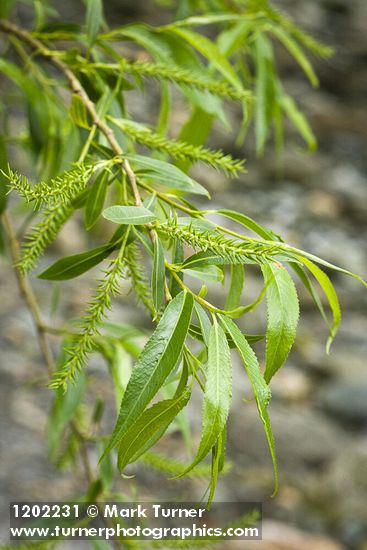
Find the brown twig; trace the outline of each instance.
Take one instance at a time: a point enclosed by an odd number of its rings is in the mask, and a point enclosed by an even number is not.
[[[11,258],[17,280],[20,293],[24,299],[32,318],[37,331],[40,348],[45,361],[48,373],[51,377],[54,371],[54,360],[48,344],[46,332],[61,333],[58,329],[53,330],[51,327],[44,326],[36,298],[27,278],[17,267],[20,246],[15,233],[10,216],[6,211],[2,216],[3,225],[8,239]],[[96,479],[89,457],[88,450],[88,440],[79,429],[74,420],[71,420],[69,424],[71,429],[78,438],[80,443],[79,452],[86,479],[90,486]],[[107,519],[103,517],[103,508],[97,503],[102,520],[108,528],[114,525]],[[112,541],[115,548],[120,548],[118,541]]]
[[[89,113],[93,123],[104,135],[111,146],[114,153],[122,158],[122,166],[129,180],[137,207],[142,204],[141,198],[137,183],[135,174],[130,165],[129,161],[123,158],[123,151],[117,140],[113,131],[99,116],[94,104],[75,75],[65,62],[58,57],[50,50],[45,48],[44,44],[33,36],[28,32],[14,24],[8,21],[0,20],[0,31],[17,37],[26,43],[39,54],[47,59],[62,72],[68,81],[71,91],[79,96]]]
[[[105,136],[116,156],[121,157],[123,170],[126,174],[130,184],[136,206],[141,206],[142,202],[136,176],[128,160],[123,157],[124,153],[115,136],[114,130],[100,118],[97,112],[95,105],[90,98],[78,79],[68,65],[51,50],[47,49],[41,41],[35,38],[27,31],[8,21],[0,19],[0,31],[15,36],[26,43],[38,54],[46,58],[57,68],[63,73],[67,80],[70,88],[72,92],[78,95],[85,106],[91,117],[93,126],[98,128]],[[165,298],[167,302],[172,298],[167,290],[167,284],[165,284]],[[154,231],[148,227],[149,236],[152,242],[154,241]]]
[[[18,288],[26,303],[33,319],[37,334],[41,351],[44,357],[49,376],[52,376],[54,369],[54,360],[47,340],[41,315],[36,297],[26,277],[17,267],[17,263],[19,259],[19,244],[9,215],[6,211],[2,216],[4,228],[8,239],[11,258],[18,284]]]

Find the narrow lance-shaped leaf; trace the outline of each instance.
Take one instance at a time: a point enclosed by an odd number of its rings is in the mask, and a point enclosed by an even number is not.
[[[60,389],[56,392],[54,402],[48,420],[48,447],[51,457],[55,459],[62,440],[63,432],[68,423],[73,417],[77,409],[82,402],[86,388],[86,378],[83,372],[78,378],[77,383],[69,387],[69,391],[65,393]],[[59,359],[59,366],[63,364],[66,354],[65,350],[68,344],[68,340],[64,340],[61,350],[61,355]]]
[[[307,144],[310,151],[314,151],[317,147],[317,143],[316,138],[305,116],[299,109],[296,103],[293,98],[286,94],[281,94],[280,100],[280,104],[283,110],[294,125],[297,129]]]
[[[158,313],[162,306],[164,302],[165,288],[165,259],[163,246],[161,241],[155,232],[154,235],[154,254],[153,259],[152,282],[152,294],[154,306],[157,313]]]
[[[341,322],[341,313],[340,306],[337,294],[327,274],[323,271],[316,265],[308,259],[304,258],[303,261],[304,265],[309,269],[319,283],[325,294],[328,300],[333,316],[333,322],[330,328],[330,332],[326,348],[328,354],[336,333]]]
[[[169,374],[175,366],[180,356],[187,334],[193,307],[193,299],[191,295],[183,291],[168,304],[158,325],[152,336],[145,346],[133,371],[121,403],[120,412],[116,425],[102,459],[116,446],[126,430],[141,414],[160,388]]]
[[[90,129],[90,124],[88,120],[88,112],[86,108],[85,104],[78,94],[72,94],[72,100],[70,108],[70,115],[74,123],[78,126],[85,129]]]
[[[103,21],[103,0],[87,0],[87,5],[86,22],[89,44],[91,47],[95,42],[96,38]]]
[[[163,396],[168,399],[173,400],[177,399],[178,400],[187,389],[188,373],[188,364],[183,356],[181,376],[176,390],[173,395],[169,392],[165,386],[162,387]],[[162,424],[158,430],[151,430],[151,436],[147,437],[144,443],[130,458],[130,462],[133,462],[153,446],[164,434],[167,429],[167,425]],[[184,439],[188,442],[190,441],[190,433],[186,426],[177,417],[175,417],[177,429],[180,429]],[[138,418],[138,423],[141,417]]]
[[[224,209],[221,209],[213,211],[214,213],[218,213],[237,222],[243,226],[249,229],[260,236],[266,240],[272,240],[279,241],[280,237],[274,233],[271,229],[264,227],[251,218],[241,213],[232,210]]]
[[[294,342],[296,334],[299,316],[299,306],[296,288],[291,277],[285,268],[280,264],[266,264],[262,268],[265,284],[267,288],[266,292],[267,302],[267,328],[266,361],[265,379],[268,383],[274,374],[284,363]]]
[[[270,389],[266,383],[264,378],[261,372],[257,358],[254,352],[247,341],[246,337],[242,333],[235,323],[227,317],[220,315],[220,319],[223,325],[231,337],[240,355],[251,383],[259,412],[260,417],[263,423],[273,463],[275,478],[275,484],[274,495],[277,490],[278,484],[277,461],[275,451],[275,447],[274,438],[267,409],[271,396]]]
[[[91,229],[97,221],[103,209],[104,204],[106,196],[108,185],[108,181],[109,173],[106,171],[102,171],[98,176],[93,184],[87,199],[85,210],[85,225],[87,230]]]
[[[298,63],[305,73],[314,87],[318,86],[318,79],[312,66],[306,55],[301,48],[293,38],[289,34],[279,27],[275,25],[269,24],[269,26],[272,32],[288,50]]]
[[[223,270],[214,265],[210,265],[203,267],[198,267],[194,269],[183,269],[182,272],[194,278],[198,279],[207,283],[211,282],[218,283],[222,283],[224,278]]]
[[[120,224],[129,225],[143,225],[152,222],[156,220],[156,216],[152,212],[146,208],[142,206],[125,206],[115,205],[108,208],[103,211],[103,217],[110,221]]]
[[[219,471],[219,467],[221,458],[222,442],[223,436],[220,434],[216,443],[212,450],[211,476],[209,488],[209,494],[208,498],[207,507],[209,509],[213,500],[218,479]]]
[[[262,34],[258,34],[254,42],[255,48],[256,82],[255,131],[256,129],[256,146],[258,154],[262,155],[268,137],[273,111],[275,95],[275,86],[276,78],[274,70],[272,43]]]
[[[182,192],[200,195],[210,196],[205,188],[175,166],[161,160],[150,158],[145,156],[128,154],[124,157],[139,168],[139,172],[148,179],[152,179],[153,182],[162,184],[162,185],[171,189],[176,189]]]
[[[206,346],[210,345],[209,344],[209,341],[211,329],[212,325],[205,310],[204,309],[199,303],[195,303],[194,307],[198,318],[203,340]]]
[[[173,245],[172,256],[172,263],[177,264],[182,263],[184,259],[184,251],[182,242],[175,238]],[[170,292],[173,297],[177,295],[181,291],[181,287],[174,277],[171,274],[170,287]],[[178,272],[177,275],[182,281],[183,277],[182,273]]]
[[[206,37],[187,29],[179,28],[173,28],[172,30],[190,44],[209,60],[213,65],[226,79],[229,82],[237,89],[243,91],[243,87],[241,82],[234,69],[224,54],[219,49],[216,44]]]
[[[241,300],[244,283],[244,269],[242,265],[238,264],[234,264],[230,266],[231,272],[230,288],[229,289],[227,299],[225,305],[225,310],[232,310],[238,307]]]
[[[181,475],[182,476],[189,472],[196,465],[203,460],[215,445],[226,424],[229,412],[232,394],[232,367],[229,346],[224,332],[215,318],[209,337],[208,352],[208,361],[206,371],[206,383],[203,403],[202,422],[202,433],[198,451],[194,460]]]
[[[120,246],[123,236],[126,231],[126,226],[117,230],[109,242],[105,245],[85,252],[72,255],[61,259],[57,261],[39,275],[37,278],[49,280],[67,280],[77,277],[96,266],[109,256],[110,254]],[[135,238],[134,234],[130,231],[126,245],[130,244]]]
[[[310,294],[322,317],[326,325],[329,327],[329,323],[324,307],[318,294],[309,276],[303,266],[293,262],[289,262],[289,264],[298,276],[305,287]]]
[[[146,410],[143,413],[133,425],[126,431],[119,444],[118,467],[122,472],[126,465],[135,460],[144,452],[149,449],[151,445],[147,446],[148,443],[154,444],[154,436],[158,431],[161,437],[173,420],[187,403],[190,397],[190,391],[187,390],[177,397],[159,402]]]

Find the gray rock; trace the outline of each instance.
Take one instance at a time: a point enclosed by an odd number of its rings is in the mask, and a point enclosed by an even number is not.
[[[333,382],[318,393],[318,402],[322,409],[332,416],[336,416],[343,421],[363,425],[367,425],[367,384],[363,378],[358,381],[354,380],[350,381],[346,380]]]
[[[300,473],[327,464],[338,453],[340,446],[346,444],[347,439],[338,426],[322,414],[303,405],[286,406],[274,401],[269,408],[275,438],[281,476],[302,485]],[[255,404],[242,404],[242,410],[237,409],[231,416],[229,426],[229,440],[228,449],[235,463],[246,467],[253,466],[257,467],[267,465],[271,470],[271,463],[262,424]]]
[[[338,534],[340,538],[350,545],[360,548],[367,540],[367,509],[366,505],[367,483],[367,441],[363,440],[359,445],[345,447],[341,444],[339,452],[322,477],[319,478],[311,488],[309,496],[309,504],[313,511],[324,517],[330,528]]]

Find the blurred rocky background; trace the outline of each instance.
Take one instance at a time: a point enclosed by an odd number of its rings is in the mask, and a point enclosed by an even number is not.
[[[308,297],[301,291],[302,319],[296,345],[286,365],[272,381],[273,398],[270,409],[279,460],[280,490],[274,499],[270,498],[273,483],[271,462],[255,404],[243,402],[251,395],[240,365],[236,366],[237,380],[229,432],[228,455],[233,465],[231,471],[218,483],[218,500],[260,500],[264,502],[264,540],[240,548],[268,550],[367,550],[367,341],[366,294],[358,283],[346,277],[333,274],[333,279],[340,295],[344,317],[343,324],[329,356],[325,354],[326,331],[318,313]],[[304,27],[335,48],[335,55],[328,61],[315,61],[321,84],[320,89],[313,90],[285,51],[278,47],[278,65],[288,91],[294,95],[307,114],[319,141],[318,151],[311,156],[302,152],[298,138],[290,131],[281,163],[271,152],[256,160],[251,133],[241,150],[234,149],[232,137],[219,126],[210,144],[247,159],[248,173],[235,182],[229,182],[211,170],[201,167],[199,176],[210,187],[215,205],[239,209],[283,235],[286,240],[362,275],[366,275],[367,192],[367,3],[363,0],[281,0],[273,3],[288,10]],[[19,297],[11,268],[2,260],[0,269],[1,377],[1,528],[6,537],[9,500],[55,500],[75,494],[82,486],[82,471],[74,476],[57,471],[48,461],[44,435],[50,403],[49,391],[38,387],[44,376],[42,363],[29,316]],[[206,484],[187,481],[166,481],[165,476],[141,468],[137,485],[142,496],[164,499],[174,496],[200,497]],[[148,0],[105,1],[107,18],[113,23],[142,19],[153,23],[166,21],[167,13]],[[62,313],[67,318],[81,313],[93,280],[95,273],[62,286]],[[61,253],[72,254],[88,246],[79,225],[72,220],[64,229],[56,247],[52,248],[44,262],[46,266]],[[120,321],[144,323],[143,316],[123,291],[115,304],[113,316]],[[102,397],[113,399],[104,367],[96,358],[92,364]],[[68,0],[57,6],[68,20],[82,19],[80,2]],[[160,448],[173,455],[183,456],[179,440],[172,434]],[[249,302],[259,289],[259,280],[249,270],[245,298]],[[35,281],[35,288],[46,311],[50,310],[50,296],[39,281]],[[136,103],[133,97],[130,108],[139,110],[141,119],[149,120],[148,102]],[[248,332],[260,330],[262,309],[247,321]],[[195,443],[200,435],[199,406],[192,416]],[[182,120],[186,113],[178,110],[173,117]],[[226,542],[222,548],[240,547]],[[235,125],[237,114],[234,110],[231,114]]]

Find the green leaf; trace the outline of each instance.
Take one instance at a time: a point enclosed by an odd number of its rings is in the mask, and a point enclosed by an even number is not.
[[[78,408],[81,404],[86,390],[86,377],[82,372],[75,384],[69,386],[67,393],[60,389],[57,390],[50,414],[49,414],[47,431],[48,433],[48,448],[52,459],[55,459],[62,441],[62,436],[65,428],[68,423],[74,416]],[[63,345],[59,364],[62,365],[66,355],[66,345]]]
[[[195,218],[187,216],[179,216],[176,220],[177,225],[183,227],[188,226],[203,231],[215,231],[215,224],[208,220],[200,218]]]
[[[224,279],[224,275],[221,269],[214,265],[209,265],[205,267],[197,267],[194,269],[184,269],[181,271],[190,276],[205,282],[218,282],[222,283]]]
[[[25,104],[27,114],[30,140],[29,141],[31,147],[38,156],[44,146],[52,140],[51,131],[52,126],[50,118],[50,103],[46,94],[40,94],[39,88],[32,78],[28,77],[27,72],[23,70],[13,63],[3,58],[0,58],[0,72],[15,83],[24,95],[26,99]],[[52,151],[48,152],[51,156]]]
[[[254,40],[255,48],[256,83],[255,92],[256,97],[255,114],[256,147],[259,155],[263,153],[268,136],[273,113],[276,90],[276,77],[274,67],[273,52],[271,42],[262,34],[258,34]]]
[[[317,142],[312,130],[305,116],[298,108],[296,103],[293,98],[285,94],[281,94],[280,100],[280,104],[283,110],[294,125],[297,129],[307,144],[310,151],[314,151],[317,146]]]
[[[243,290],[244,282],[244,269],[242,265],[235,264],[230,266],[231,272],[231,279],[230,286],[227,297],[225,305],[225,310],[232,310],[236,308],[240,305]]]
[[[232,394],[232,366],[231,362],[230,351],[225,334],[214,317],[214,323],[210,332],[208,350],[208,361],[206,371],[206,382],[203,405],[202,420],[202,435],[197,454],[194,460],[180,476],[187,474],[192,468],[202,461],[215,445],[226,424],[229,412]]]
[[[215,118],[214,114],[209,114],[204,110],[196,107],[182,128],[179,135],[179,140],[197,146],[203,145],[206,141],[210,132],[210,130]],[[187,172],[192,164],[192,160],[181,160],[176,162],[176,165],[182,170]]]
[[[160,83],[161,90],[160,109],[158,118],[157,127],[157,133],[163,135],[167,132],[169,125],[170,115],[172,107],[172,103],[171,90],[168,82],[162,81]]]
[[[267,329],[266,362],[265,379],[268,383],[274,374],[284,363],[294,342],[296,334],[299,316],[299,306],[296,288],[291,277],[285,268],[279,264],[267,264],[262,267],[266,287],[267,307],[268,316]]]
[[[145,346],[133,371],[121,403],[120,413],[114,430],[101,460],[117,445],[127,429],[141,414],[163,384],[165,380],[175,366],[180,356],[187,334],[193,308],[193,299],[190,293],[181,292],[168,304],[158,325],[152,336]]]
[[[102,171],[98,176],[93,184],[87,199],[85,210],[85,225],[87,230],[91,229],[97,221],[103,209],[104,204],[106,196],[108,185],[108,181],[109,173],[106,171]]]
[[[209,60],[212,64],[226,79],[230,83],[237,89],[243,91],[243,87],[241,82],[234,69],[226,57],[219,49],[217,45],[204,35],[199,34],[187,29],[179,28],[172,28],[173,32],[181,37]]]
[[[95,42],[100,28],[103,22],[103,0],[87,0],[87,5],[86,22],[89,46],[92,46]]]
[[[182,263],[181,267],[184,269],[196,269],[199,267],[214,265],[227,265],[232,264],[236,262],[241,265],[246,263],[251,264],[256,263],[249,258],[241,257],[241,259],[234,258],[232,259],[221,256],[213,252],[207,251],[201,251],[190,256]]]
[[[172,264],[181,264],[184,259],[184,251],[182,242],[177,239],[174,239],[172,250]],[[171,274],[170,283],[170,292],[173,298],[181,291],[181,287],[174,277]],[[182,281],[183,277],[182,273],[178,272],[177,275]]]
[[[209,339],[212,325],[205,310],[204,309],[200,304],[196,303],[195,303],[194,307],[198,318],[202,336],[205,344],[208,348],[209,343]]]
[[[175,189],[187,193],[209,196],[209,195],[206,189],[175,166],[166,162],[140,155],[134,155],[130,154],[125,156],[125,158],[140,168],[139,172],[147,178],[159,183],[171,189]]]
[[[311,280],[303,266],[293,262],[289,262],[289,264],[295,272],[299,277],[301,281],[310,294],[315,304],[319,310],[322,317],[328,327],[329,327],[329,323],[325,311],[324,307],[318,294]]]
[[[1,2],[0,9],[0,18],[7,19],[10,15],[15,3],[15,0],[4,0]]]
[[[154,247],[153,266],[152,275],[152,296],[155,309],[157,315],[164,303],[165,289],[165,260],[164,249],[161,241],[155,232],[154,234],[154,239],[153,243]]]
[[[119,245],[125,232],[125,227],[123,232],[119,229],[110,240],[108,244],[91,250],[86,252],[80,253],[63,258],[57,261],[38,276],[39,279],[54,280],[67,280],[77,277],[96,266],[110,255]],[[128,245],[133,241],[134,237],[130,232],[127,242]]]
[[[116,39],[120,35],[134,41],[135,42],[144,48],[149,52],[158,60],[165,63],[169,62],[171,57],[169,48],[160,39],[159,35],[152,33],[146,25],[140,24],[133,24],[125,27],[115,29],[103,36],[103,40],[110,39]]]
[[[88,120],[88,112],[84,102],[78,94],[72,94],[72,100],[70,110],[70,115],[74,123],[78,126],[85,129],[90,129],[90,124]]]
[[[225,55],[229,57],[231,55],[239,48],[243,45],[249,34],[254,23],[252,21],[244,20],[242,16],[240,20],[237,24],[226,29],[219,34],[217,42],[220,49]]]
[[[161,437],[173,420],[184,407],[187,403],[190,397],[190,391],[187,390],[175,398],[161,401],[144,411],[135,423],[126,431],[119,444],[118,461],[119,471],[123,471],[126,465],[134,461],[138,458],[155,443],[154,436],[158,431]],[[152,443],[148,447],[147,443]]]
[[[271,230],[262,226],[255,221],[249,217],[241,213],[232,210],[224,209],[220,209],[212,212],[220,214],[237,222],[260,236],[264,239],[269,240],[274,240],[279,241],[280,237]]]
[[[184,355],[183,357],[181,372],[179,382],[174,393],[172,387],[174,384],[169,378],[176,377],[177,372],[173,371],[164,384],[161,389],[164,398],[169,399],[174,399],[179,398],[186,389],[188,378],[188,366]],[[191,443],[190,427],[187,419],[182,412],[176,416],[174,425],[170,431],[175,430],[179,430],[181,433],[187,445],[190,447]],[[168,426],[164,426],[152,433],[151,437],[147,439],[143,447],[139,448],[138,455],[134,454],[131,459],[131,462],[135,461],[136,459],[157,443],[164,434]]]
[[[314,276],[319,283],[325,294],[328,300],[329,305],[333,315],[333,322],[330,328],[329,336],[326,348],[328,353],[329,353],[331,345],[334,339],[339,326],[341,322],[341,313],[340,306],[337,294],[327,274],[323,271],[316,265],[308,259],[304,258],[303,260],[304,264]]]
[[[125,349],[125,345],[119,342],[113,342],[109,351],[109,353],[103,353],[108,361],[109,368],[110,368],[114,384],[114,390],[116,398],[116,407],[118,411],[123,396],[126,390],[127,385],[131,375],[133,358],[131,353]],[[101,351],[103,351],[103,346],[101,346]]]
[[[280,41],[288,50],[290,53],[298,63],[305,73],[314,87],[318,86],[318,79],[316,75],[310,62],[304,53],[301,48],[293,38],[289,34],[279,27],[271,24],[268,25],[271,31]]]
[[[252,386],[260,417],[263,423],[273,463],[275,478],[275,485],[274,494],[276,493],[278,486],[277,458],[276,459],[274,438],[267,409],[271,396],[270,390],[260,370],[259,364],[256,356],[245,337],[235,323],[227,317],[220,315],[220,320],[233,341],[240,355]]]
[[[143,225],[152,222],[156,220],[156,216],[149,210],[142,206],[126,206],[114,205],[104,210],[102,215],[106,219],[115,223],[129,225]]]
[[[193,16],[183,19],[177,21],[167,28],[175,28],[187,26],[198,26],[209,25],[227,22],[241,21],[243,18],[243,16],[239,14],[222,13],[224,14],[211,14],[203,16]]]
[[[207,505],[207,509],[209,509],[213,500],[217,483],[219,473],[223,467],[224,463],[225,440],[226,426],[223,431],[219,436],[216,445],[212,449],[212,460],[211,469],[210,490]]]
[[[80,253],[60,259],[40,274],[39,273],[38,278],[48,280],[67,280],[77,277],[96,266],[111,254],[115,247],[115,246],[106,245],[86,252]]]
[[[140,459],[140,463],[145,465],[169,476],[179,475],[185,468],[184,464],[176,459],[154,452],[148,450]],[[186,475],[191,478],[197,478],[206,480],[210,472],[210,465],[206,464],[200,464],[194,468],[191,472]],[[229,471],[229,467],[226,464],[225,471]]]

